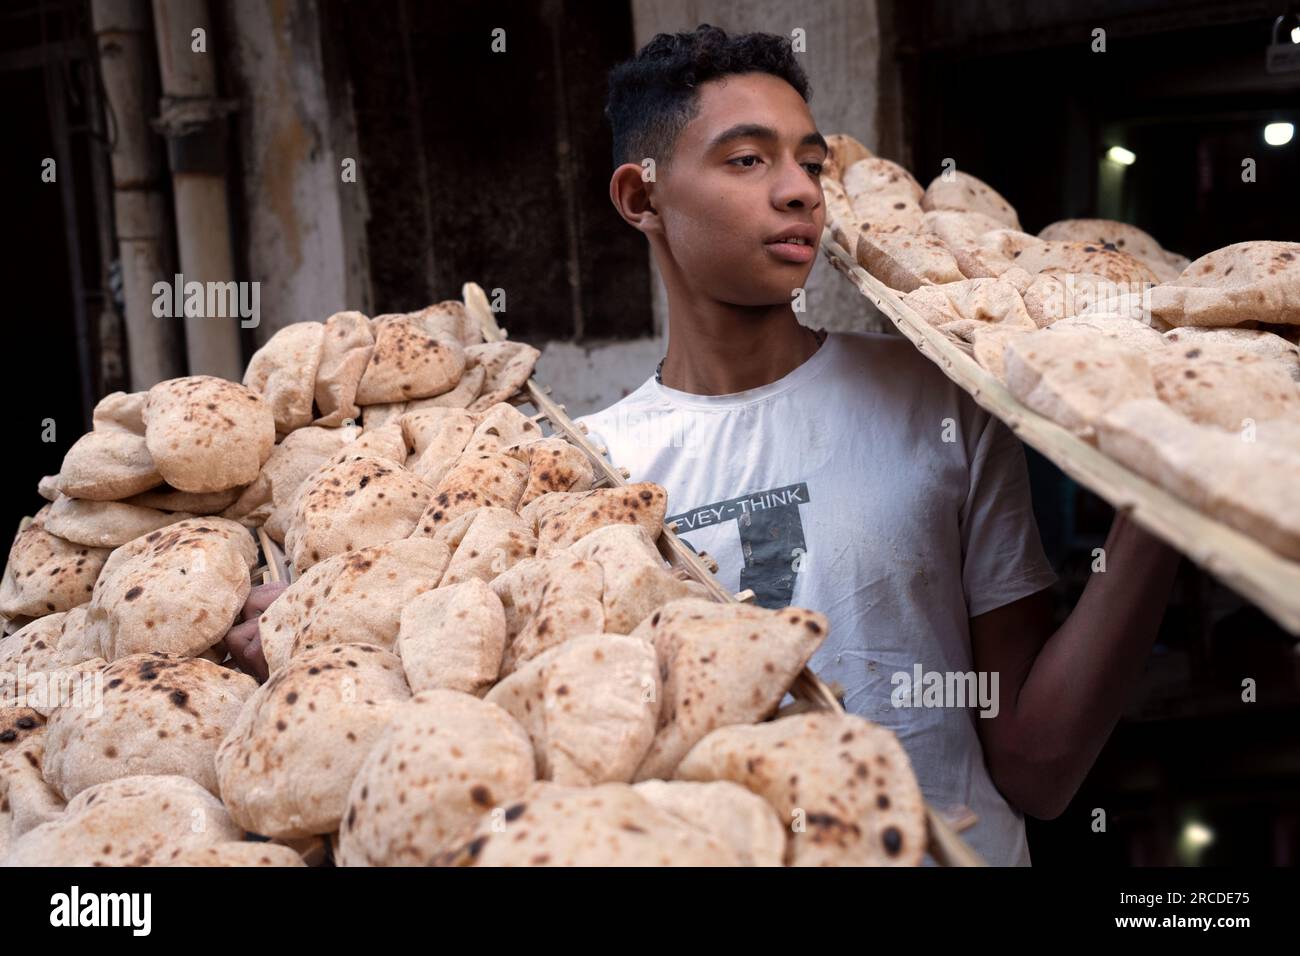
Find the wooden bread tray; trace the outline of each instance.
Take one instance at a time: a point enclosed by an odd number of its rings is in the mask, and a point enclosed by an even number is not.
[[[1111,458],[1056,423],[1026,407],[997,379],[956,342],[926,321],[892,289],[863,269],[826,228],[823,233],[822,248],[834,268],[840,272],[925,355],[982,407],[1008,425],[1019,438],[1055,463],[1062,471],[1122,511],[1269,614],[1289,633],[1300,634],[1300,564],[1283,558],[1251,538],[1205,514]]]

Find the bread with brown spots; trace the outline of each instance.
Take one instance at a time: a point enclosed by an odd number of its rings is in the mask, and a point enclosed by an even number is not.
[[[44,521],[46,531],[72,543],[98,548],[114,548],[151,531],[194,516],[183,512],[167,512],[118,501],[98,501],[71,498],[62,495],[49,506]]]
[[[587,634],[575,637],[535,657],[494,686],[484,699],[503,707],[528,731],[537,759],[537,777],[567,785],[584,786],[613,781],[629,782],[654,738],[660,698],[654,648],[643,640],[619,635]]]
[[[452,460],[436,485],[427,507],[419,518],[415,534],[431,536],[459,516],[480,507],[495,507],[515,511],[527,482],[528,470],[522,454],[514,449],[500,452],[463,452]]]
[[[411,470],[428,483],[435,485],[442,479],[451,465],[464,450],[478,422],[478,416],[461,408],[435,408],[403,414],[400,419],[410,446],[414,448],[414,454],[408,459]]]
[[[503,508],[483,507],[466,513],[439,529],[434,538],[453,552],[440,586],[448,586],[473,578],[487,582],[522,560],[534,557],[537,543],[526,522],[512,511]]]
[[[485,815],[504,815],[503,806],[520,796],[535,779],[534,759],[529,739],[517,722],[500,707],[460,691],[437,689],[421,692],[399,706],[353,779],[339,833],[337,862],[342,866],[386,866],[417,865],[450,848],[450,843]]]
[[[689,597],[708,598],[707,590],[699,582],[683,580],[668,569],[645,530],[638,525],[616,524],[598,528],[565,549],[576,557],[598,563],[602,570],[603,584],[601,596],[606,632],[628,634],[657,608],[668,602]]]
[[[1190,326],[1183,328],[1174,328],[1163,333],[1164,339],[1171,345],[1188,347],[1203,346],[1224,346],[1252,353],[1283,364],[1294,380],[1300,381],[1300,347],[1279,335],[1266,330],[1229,327],[1219,328]]]
[[[321,561],[338,554],[408,537],[413,532],[435,489],[393,461],[377,458],[360,458],[320,468],[305,479],[294,496],[291,517],[285,531],[285,547],[296,571],[300,574]]]
[[[542,578],[518,579],[525,588],[541,586],[535,599],[535,611],[520,624],[520,628],[507,645],[502,666],[502,675],[508,675],[534,657],[580,634],[604,632],[604,614],[601,598],[603,587],[603,573],[598,563],[565,556],[548,563]]]
[[[837,180],[842,179],[844,171],[861,159],[871,158],[874,154],[858,140],[846,134],[832,134],[826,137],[828,154],[822,169],[822,176]]]
[[[90,601],[94,586],[110,554],[110,549],[93,547],[70,542],[46,530],[45,521],[54,505],[45,505],[14,538],[0,584],[0,614],[10,618],[21,616],[36,617],[68,610]]]
[[[590,490],[596,478],[593,466],[585,453],[573,444],[559,437],[548,437],[523,442],[518,447],[526,456],[528,467],[528,480],[518,506],[522,508],[543,495],[554,492],[571,492],[578,493]]]
[[[534,441],[543,438],[540,426],[511,405],[500,402],[478,413],[475,428],[463,451],[470,452],[491,452],[504,451],[512,446]]]
[[[312,423],[315,387],[325,336],[325,325],[320,322],[297,322],[280,328],[251,356],[242,383],[262,396],[271,408],[277,435],[284,435]]]
[[[411,697],[397,656],[370,644],[335,644],[308,651],[274,673],[245,704],[234,726],[218,748],[216,760],[220,794],[233,819],[251,832],[278,839],[292,839],[337,831],[344,812],[349,787],[361,763],[401,703]]]
[[[1038,233],[1038,237],[1045,240],[1083,242],[1095,245],[1111,245],[1119,251],[1139,259],[1151,269],[1161,283],[1176,279],[1189,263],[1186,257],[1166,251],[1154,237],[1139,228],[1125,223],[1102,219],[1068,219],[1052,223]]]
[[[44,770],[46,780],[67,800],[95,784],[138,774],[176,775],[190,778],[211,792],[217,793],[215,753],[246,700],[258,688],[253,678],[205,660],[156,653],[132,655],[113,662],[103,672],[103,698],[92,707],[70,705],[56,708],[50,715],[46,731]]]
[[[356,403],[362,406],[436,396],[452,389],[460,379],[466,364],[465,350],[456,340],[438,339],[424,331],[406,315],[384,315],[370,320],[375,341],[369,362],[357,386]]]
[[[790,832],[786,863],[793,866],[919,866],[925,854],[926,826],[923,797],[904,749],[891,731],[857,716],[816,712],[791,716],[763,724],[722,727],[699,741],[678,765],[677,779],[695,781],[730,780],[765,798]]]
[[[1194,326],[1222,327],[1240,325],[1251,321],[1282,325],[1300,325],[1300,242],[1252,241],[1233,244],[1206,254],[1189,264],[1179,277],[1151,290],[1151,314],[1175,327]]]
[[[262,613],[259,626],[263,652],[270,673],[274,673],[293,657],[325,645],[357,642],[395,649],[403,607],[421,593],[436,588],[450,557],[444,544],[424,538],[390,542],[341,554],[317,564],[296,580]]]
[[[241,839],[244,833],[234,824],[218,799],[187,777],[139,775],[102,783],[78,794],[58,817],[27,832],[17,840],[2,862],[3,866],[159,866],[188,850]]]
[[[888,225],[877,228],[863,228],[857,234],[856,259],[869,273],[891,288],[903,292],[910,292],[924,285],[960,281],[964,276],[952,254],[938,238],[929,234],[909,231],[896,225]]]
[[[164,480],[174,488],[194,492],[213,492],[251,483],[269,457],[275,443],[275,422],[270,405],[257,393],[243,385],[210,376],[191,376],[164,381],[149,389],[143,413],[148,451]]]
[[[999,278],[988,277],[947,282],[943,284],[922,286],[906,294],[903,299],[930,324],[946,331],[955,332],[952,323],[978,323],[984,326],[997,326],[1033,330],[1038,327],[1027,311],[1021,293],[1012,282]]]
[[[741,861],[735,852],[723,841],[656,806],[625,783],[609,783],[591,787],[567,787],[547,782],[536,782],[498,815],[486,814],[453,850],[438,855],[429,861],[435,866],[467,866],[596,867],[739,866]]]
[[[237,487],[216,492],[204,492],[200,493],[179,491],[165,484],[123,500],[128,504],[170,512],[181,512],[196,516],[219,514],[236,502],[244,492],[245,487]]]
[[[481,579],[470,578],[461,583],[441,587],[422,593],[402,608],[397,646],[407,680],[413,692],[439,688],[451,689],[481,696],[498,680],[506,641],[506,622],[500,599]]]
[[[273,540],[282,544],[296,493],[307,477],[322,467],[343,449],[352,445],[361,432],[354,426],[331,428],[308,426],[292,431],[276,446],[258,476],[221,515],[251,527],[262,526]]]
[[[973,175],[954,169],[940,174],[934,178],[919,199],[921,207],[927,211],[951,211],[979,213],[992,218],[1012,229],[1019,230],[1021,226],[1016,212],[1009,202],[990,186]]]
[[[634,791],[661,809],[724,842],[734,850],[743,866],[784,866],[788,833],[772,807],[760,796],[731,781],[700,782],[648,780],[634,785]]]
[[[65,454],[57,480],[58,490],[71,497],[99,500],[117,500],[143,492],[162,484],[163,479],[151,455],[145,437],[123,430],[93,430],[80,437]]]
[[[825,615],[801,608],[770,609],[742,604],[725,604],[699,599],[682,599],[663,606],[634,630],[631,637],[649,641],[655,647],[663,696],[655,738],[634,779],[671,778],[679,762],[696,743],[719,726],[753,723],[773,714],[789,687],[828,633]]]
[[[439,408],[448,408],[467,409],[480,395],[486,381],[486,368],[481,365],[465,368],[460,380],[454,388],[437,396],[413,400],[398,404],[401,413],[412,412]],[[374,408],[379,406],[369,406],[367,410]]]
[[[667,505],[667,493],[662,486],[649,482],[639,482],[624,486],[603,488],[585,492],[555,492],[542,495],[520,510],[521,516],[534,523],[539,543],[539,554],[544,555],[567,547],[598,528],[613,524],[630,524],[640,526],[653,541],[657,540],[662,528]]]
[[[438,302],[418,311],[408,314],[408,317],[434,338],[454,341],[464,347],[483,343],[482,333],[478,323],[460,300],[453,299]]]
[[[81,662],[69,659],[72,655],[61,652],[59,644],[62,639],[64,624],[70,612],[56,612],[33,620],[9,636],[0,640],[0,672],[15,675],[11,680],[17,680],[16,673],[21,666],[29,675],[55,670],[67,665]],[[12,692],[7,685],[4,689],[7,694]]]
[[[536,348],[520,342],[499,341],[470,346],[465,349],[467,366],[481,365],[485,371],[485,379],[478,396],[468,407],[470,411],[485,411],[497,403],[506,401],[523,387],[531,374],[540,353]]]
[[[87,614],[87,627],[106,660],[155,651],[182,656],[197,656],[221,640],[235,620],[251,586],[250,573],[258,551],[251,534],[239,524],[216,516],[187,519],[141,536],[113,551],[96,583]]]
[[[163,865],[175,867],[303,867],[307,865],[299,854],[290,847],[266,841],[222,842],[214,845],[186,850],[174,857],[168,858]]]
[[[0,746],[0,860],[2,860],[14,842],[31,829],[58,818],[64,812],[65,802],[45,780],[42,774],[42,763],[44,750],[43,727],[41,732],[22,738],[21,742]]]
[[[345,311],[331,315],[324,324],[324,337],[314,390],[315,405],[320,414],[312,423],[319,426],[334,427],[356,423],[360,415],[360,410],[356,402],[357,387],[368,365],[374,346],[374,337],[365,314],[355,311]]]
[[[40,713],[32,708],[16,703],[16,686],[6,684],[3,688],[5,695],[5,703],[0,708],[0,755],[15,749],[27,739],[44,733],[45,719]]]
[[[1205,344],[1181,347],[1166,347],[1148,356],[1157,396],[1191,421],[1236,432],[1255,423],[1279,419],[1296,420],[1300,415],[1300,388],[1285,365],[1251,352],[1229,346]]]

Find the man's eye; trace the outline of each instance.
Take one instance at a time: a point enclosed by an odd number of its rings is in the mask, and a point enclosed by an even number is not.
[[[821,163],[807,163],[803,165],[808,168],[811,175],[820,177],[824,165]]]
[[[752,168],[752,164],[745,163],[748,160],[752,160],[756,162],[760,161],[760,157],[750,154],[729,161],[733,164],[741,164],[745,165],[745,168]]]

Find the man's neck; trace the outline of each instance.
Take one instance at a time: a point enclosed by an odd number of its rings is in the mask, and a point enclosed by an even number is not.
[[[729,394],[757,388],[780,379],[808,360],[818,350],[819,342],[813,331],[799,324],[789,305],[750,310],[727,307],[677,309],[670,300],[669,347],[661,371],[661,382],[667,387],[692,394],[707,395]]]

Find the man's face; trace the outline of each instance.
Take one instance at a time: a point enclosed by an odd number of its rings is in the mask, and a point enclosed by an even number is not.
[[[699,91],[699,113],[679,135],[668,169],[660,173],[652,196],[669,250],[682,276],[693,292],[727,304],[761,306],[790,302],[793,289],[802,288],[813,265],[825,218],[819,171],[828,154],[805,102],[788,82],[766,73],[733,75],[704,84]],[[775,242],[798,231],[808,245]]]

